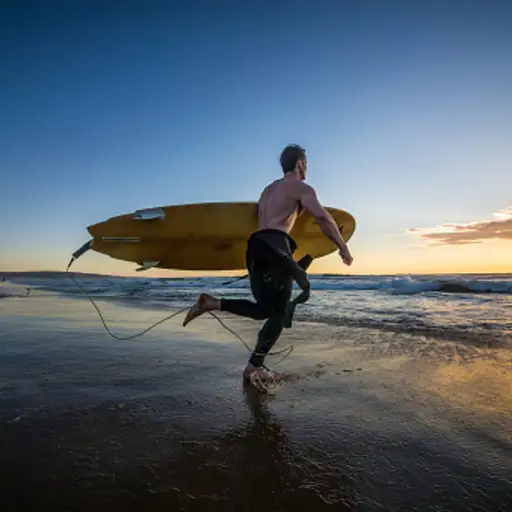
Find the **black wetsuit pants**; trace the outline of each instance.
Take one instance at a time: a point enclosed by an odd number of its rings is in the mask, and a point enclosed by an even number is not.
[[[285,233],[270,233],[270,244],[265,242],[265,235],[254,234],[248,242],[246,257],[246,262],[249,273],[251,290],[256,302],[244,299],[222,299],[220,309],[237,315],[251,318],[257,320],[267,319],[258,334],[257,344],[249,360],[254,366],[262,366],[265,357],[279,337],[285,325],[287,309],[291,297],[294,278],[290,270],[290,266],[293,262],[292,255],[296,248],[295,242]],[[272,237],[276,238],[281,249],[281,255],[272,248]],[[271,230],[266,230],[268,235]]]

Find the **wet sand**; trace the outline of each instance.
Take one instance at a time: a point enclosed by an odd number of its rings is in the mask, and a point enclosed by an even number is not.
[[[118,341],[107,336],[90,302],[49,296],[0,299],[0,460],[0,510],[245,510],[279,510],[512,511],[512,358],[510,350],[484,348],[375,330],[296,322],[293,329],[286,330],[277,349],[294,343],[294,353],[274,369],[285,372],[286,378],[268,397],[242,387],[240,375],[247,358],[246,348],[211,317],[201,318],[183,330],[180,316],[134,340]],[[165,315],[162,310],[139,309],[103,301],[98,302],[111,328],[118,334],[131,335]],[[236,329],[251,345],[260,324],[223,315],[229,326]],[[271,367],[279,356],[267,360]]]

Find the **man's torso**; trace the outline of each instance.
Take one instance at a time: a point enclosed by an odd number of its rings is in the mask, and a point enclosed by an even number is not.
[[[277,230],[289,233],[293,227],[297,218],[302,212],[302,208],[300,204],[298,190],[298,184],[296,180],[283,178],[273,182],[266,187],[263,191],[258,202],[258,230],[271,229]]]

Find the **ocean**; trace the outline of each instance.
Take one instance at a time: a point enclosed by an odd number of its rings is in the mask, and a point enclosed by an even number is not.
[[[312,295],[308,303],[298,308],[296,320],[325,324],[366,328],[412,333],[460,341],[479,346],[505,346],[512,338],[512,275],[493,275],[383,276],[351,276],[319,275],[311,277]],[[187,307],[202,291],[228,298],[251,298],[248,279],[229,283],[229,278],[164,279],[109,277],[72,274],[92,298],[114,301],[128,305],[153,308],[157,310]],[[83,298],[83,292],[63,273],[50,273],[45,277],[20,276],[15,279],[16,284],[32,289],[32,294],[54,293],[62,296]]]
[[[138,337],[134,336],[167,316],[190,305],[201,291],[224,297],[251,298],[247,279],[224,284],[229,278],[155,279],[148,274],[135,278],[72,274],[100,309],[111,332],[128,340],[109,338],[93,305],[78,287],[63,273],[5,273],[0,288],[0,419],[2,427],[0,456],[1,510],[39,509],[41,502],[54,509],[95,510],[159,509],[182,510],[413,510],[512,510],[512,275],[311,276],[311,300],[298,307],[291,329],[285,329],[274,350],[294,349],[268,358],[267,365],[288,377],[266,396],[243,388],[240,376],[248,357],[246,346],[207,314],[182,328],[183,312]],[[261,323],[222,313],[218,316],[252,348]]]

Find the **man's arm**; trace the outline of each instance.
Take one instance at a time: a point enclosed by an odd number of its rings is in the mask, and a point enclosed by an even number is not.
[[[315,191],[312,187],[304,183],[300,183],[300,201],[305,210],[312,214],[316,219],[322,232],[328,238],[338,247],[341,256],[344,262],[348,265],[350,265],[352,261],[352,257],[348,248],[334,220],[327,210],[320,204]]]

